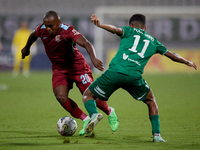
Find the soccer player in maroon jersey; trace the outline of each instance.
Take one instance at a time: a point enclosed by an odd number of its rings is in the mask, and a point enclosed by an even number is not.
[[[93,78],[91,70],[89,66],[86,62],[83,56],[76,47],[76,43],[86,49],[89,55],[94,66],[101,71],[104,71],[103,64],[100,60],[96,58],[94,48],[90,42],[81,34],[75,30],[73,26],[67,25],[61,22],[59,15],[54,11],[49,11],[44,15],[42,24],[36,27],[36,28],[30,35],[25,47],[21,50],[22,54],[22,59],[29,55],[31,45],[40,37],[44,45],[46,53],[50,60],[52,64],[52,68],[53,72],[52,81],[53,91],[56,98],[60,103],[64,109],[68,111],[73,117],[83,119],[83,127],[79,134],[80,135],[85,135],[85,127],[91,118],[85,114],[78,106],[73,100],[68,97],[69,92],[73,87],[74,81],[82,94],[93,81]],[[98,108],[105,112],[108,116],[109,123],[112,131],[116,131],[118,127],[119,123],[114,108],[108,106],[107,102],[96,98],[96,104]]]

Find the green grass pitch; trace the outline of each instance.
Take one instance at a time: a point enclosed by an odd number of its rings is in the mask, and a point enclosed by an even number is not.
[[[107,117],[104,112],[98,111],[103,114],[104,118],[96,127],[94,137],[79,136],[78,133],[82,127],[81,120],[76,119],[78,126],[77,131],[72,137],[63,137],[59,135],[56,129],[56,124],[59,118],[65,116],[70,116],[70,114],[64,110],[56,100],[53,94],[51,84],[51,72],[33,72],[29,78],[25,78],[21,75],[15,78],[11,77],[11,73],[5,72],[0,72],[0,150],[8,150],[12,149],[19,150],[57,150],[61,149],[80,150],[125,150],[129,149],[146,150],[159,150],[186,149],[200,149],[200,74],[166,74],[154,75],[144,74],[144,77],[152,89],[156,98],[159,110],[161,125],[161,132],[162,136],[168,143],[152,143],[151,127],[148,115],[147,106],[141,102],[135,100],[125,91],[121,89],[117,90],[109,99],[108,104],[115,108],[120,123],[117,131],[113,133],[110,129]],[[81,95],[74,84],[74,89],[71,90],[70,97],[77,102],[80,107],[86,112],[82,100]]]

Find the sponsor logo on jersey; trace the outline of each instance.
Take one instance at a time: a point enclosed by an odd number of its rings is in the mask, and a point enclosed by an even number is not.
[[[140,66],[140,63],[137,61],[127,57],[129,57],[129,55],[126,55],[124,52],[123,54],[123,59],[126,60],[133,62]]]
[[[61,35],[57,35],[55,38],[56,43],[57,42],[61,41],[60,36]]]
[[[45,39],[44,40],[48,37],[44,37],[41,39]]]
[[[124,52],[123,57],[123,59],[126,60],[129,56],[130,55],[126,55]]]

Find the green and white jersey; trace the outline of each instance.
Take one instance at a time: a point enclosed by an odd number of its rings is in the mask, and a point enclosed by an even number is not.
[[[123,35],[119,37],[121,38],[121,40],[119,48],[117,52],[112,60],[109,65],[109,70],[111,71],[118,72],[129,75],[141,75],[143,72],[144,68],[148,61],[154,54],[159,53],[163,55],[167,52],[167,50],[158,40],[147,33],[143,30],[137,28],[133,28],[129,26],[125,26],[127,27],[122,27],[123,31]]]

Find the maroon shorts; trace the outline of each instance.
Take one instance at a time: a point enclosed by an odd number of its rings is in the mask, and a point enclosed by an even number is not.
[[[91,72],[89,72],[81,74],[71,74],[67,73],[64,71],[53,70],[52,82],[53,90],[58,86],[61,85],[65,85],[69,87],[69,89],[72,89],[73,87],[73,83],[76,83],[76,85],[82,93],[86,90],[93,81],[93,77]]]

